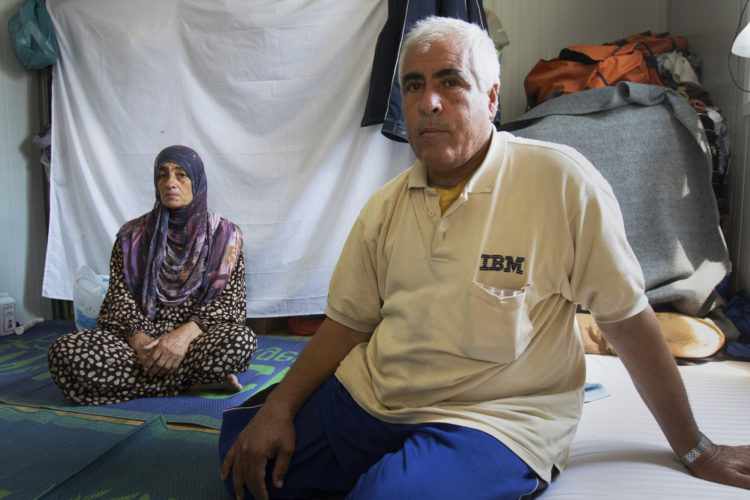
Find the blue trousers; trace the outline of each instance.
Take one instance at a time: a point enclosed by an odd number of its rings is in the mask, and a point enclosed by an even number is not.
[[[449,424],[433,423],[408,425],[387,423],[376,419],[359,407],[335,377],[331,377],[300,410],[295,419],[296,441],[294,454],[282,489],[275,488],[270,481],[273,463],[269,464],[266,476],[269,495],[273,498],[307,498],[330,493],[347,493],[350,499],[452,499],[463,498],[512,499],[531,498],[541,493],[548,485],[537,474],[503,444],[484,432]],[[258,410],[257,406],[253,408],[234,408],[224,412],[219,445],[221,462],[237,436]],[[230,474],[225,483],[230,492],[234,493]]]

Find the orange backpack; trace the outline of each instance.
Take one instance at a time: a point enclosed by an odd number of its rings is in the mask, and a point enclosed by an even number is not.
[[[532,108],[550,98],[579,91],[613,85],[621,81],[627,81],[664,86],[658,75],[656,60],[646,45],[636,42],[620,46],[610,45],[574,45],[563,49],[558,57],[551,60],[541,60],[536,64],[525,78],[524,83],[528,107]]]
[[[655,34],[650,31],[645,32],[628,36],[622,39],[611,42],[607,45],[623,45],[638,42],[645,44],[654,54],[670,52],[670,51],[685,52],[688,48],[688,43],[686,38],[681,37],[667,33],[668,32]]]
[[[528,107],[532,108],[548,99],[562,95],[600,87],[614,85],[620,81],[627,81],[664,86],[658,74],[657,62],[654,54],[674,50],[682,51],[687,50],[687,40],[666,33],[654,35],[649,31],[624,38],[608,44],[598,45],[574,45],[563,49],[557,58],[539,61],[526,76],[524,83]]]

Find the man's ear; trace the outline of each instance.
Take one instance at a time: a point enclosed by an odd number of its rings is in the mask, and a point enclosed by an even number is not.
[[[499,84],[495,83],[488,92],[489,102],[489,108],[490,120],[494,120],[498,108],[499,102]]]

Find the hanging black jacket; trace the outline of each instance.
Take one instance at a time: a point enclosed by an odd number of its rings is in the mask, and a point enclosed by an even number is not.
[[[482,0],[432,0],[428,1],[388,0],[388,18],[378,38],[374,56],[368,97],[361,126],[368,126],[382,123],[382,133],[387,137],[396,141],[407,142],[406,131],[403,120],[401,92],[397,73],[399,52],[403,38],[417,21],[432,15],[456,18],[479,25],[486,30],[487,24]],[[500,123],[500,108],[498,104],[496,122]]]

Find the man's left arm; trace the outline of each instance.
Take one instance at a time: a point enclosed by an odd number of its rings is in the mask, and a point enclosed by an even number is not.
[[[605,339],[612,345],[628,371],[639,394],[655,418],[674,452],[680,457],[698,445],[702,435],[694,418],[683,382],[652,308],[648,305],[642,312],[628,319],[611,323],[598,323]],[[714,444],[687,467],[697,477],[712,481],[750,489],[750,446],[733,447]]]

